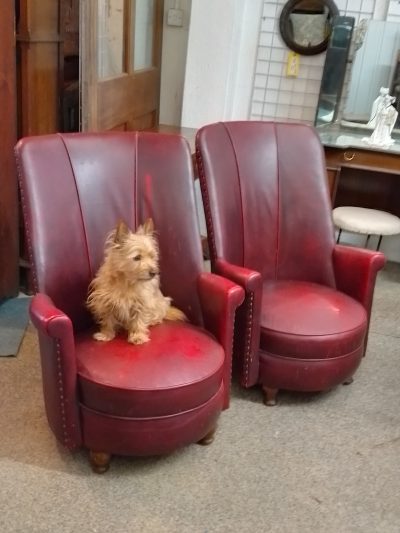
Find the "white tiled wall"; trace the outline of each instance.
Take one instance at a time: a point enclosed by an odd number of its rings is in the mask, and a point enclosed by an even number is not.
[[[302,121],[313,124],[319,94],[321,78],[325,59],[325,53],[312,56],[300,56],[300,65],[298,78],[286,77],[286,65],[288,49],[279,34],[279,17],[286,0],[277,0],[273,1],[264,1],[254,82],[251,105],[250,118],[254,120],[266,120],[270,119]],[[363,18],[369,19],[373,17],[376,0],[335,0],[341,15],[354,16],[356,25]],[[393,7],[393,16],[400,16],[400,5],[397,0],[390,2],[389,10]]]

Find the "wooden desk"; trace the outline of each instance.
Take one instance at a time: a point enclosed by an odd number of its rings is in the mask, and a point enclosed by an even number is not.
[[[325,137],[321,134],[321,139],[324,145],[329,185],[333,207],[347,205],[385,210],[400,217],[400,140],[387,150],[379,150],[368,147],[361,139],[366,133],[361,133],[354,135],[354,145],[343,146],[335,145],[335,140],[340,135],[336,132],[335,136]]]

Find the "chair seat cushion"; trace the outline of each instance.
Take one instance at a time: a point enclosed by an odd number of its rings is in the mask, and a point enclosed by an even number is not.
[[[116,416],[141,418],[163,416],[190,410],[203,404],[218,392],[222,382],[224,358],[224,350],[209,333],[199,328],[185,322],[165,322],[150,329],[150,341],[141,345],[134,345],[127,342],[126,335],[122,335],[109,342],[100,342],[93,339],[92,332],[78,335],[76,341],[76,352],[81,403],[87,407],[100,412]]]
[[[314,283],[295,281],[273,281],[264,283],[261,316],[261,334],[260,345],[262,350],[276,355],[306,359],[323,359],[337,357],[351,353],[360,348],[363,344],[367,328],[367,315],[363,306],[352,298],[334,289]]]

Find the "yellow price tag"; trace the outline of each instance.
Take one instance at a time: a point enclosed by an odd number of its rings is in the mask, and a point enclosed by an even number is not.
[[[286,75],[289,77],[297,77],[299,72],[300,59],[300,55],[297,53],[293,51],[289,51],[287,60]]]

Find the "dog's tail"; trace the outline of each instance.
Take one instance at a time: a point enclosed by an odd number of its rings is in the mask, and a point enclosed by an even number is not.
[[[165,318],[165,320],[174,321],[186,321],[188,320],[185,314],[179,309],[173,306],[170,306],[167,311]]]

